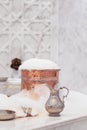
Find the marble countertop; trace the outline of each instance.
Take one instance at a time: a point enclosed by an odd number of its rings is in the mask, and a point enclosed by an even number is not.
[[[70,91],[70,93],[67,99],[65,104],[65,108],[64,110],[59,117],[49,117],[47,113],[40,114],[39,116],[35,117],[20,118],[8,121],[0,121],[0,129],[3,130],[8,130],[6,129],[11,130],[54,130],[52,129],[57,130],[59,128],[61,129],[59,130],[64,130],[60,128],[63,126],[64,126],[65,130],[67,130],[67,128],[65,128],[65,126],[75,124],[73,123],[84,122],[86,119],[87,121],[87,96],[78,92]],[[87,124],[87,122],[85,123]],[[87,129],[87,125],[86,126]]]
[[[76,116],[78,115],[74,116],[76,115],[71,116],[71,115],[66,113],[65,115],[63,114],[59,117],[50,117],[46,115],[38,116],[40,117],[35,117],[31,118],[31,117],[26,118],[22,118],[10,121],[1,121],[0,124],[0,129],[3,130],[8,130],[6,129],[11,130],[48,130],[60,127],[64,125],[68,125],[69,123],[71,124],[75,122],[78,122],[85,119],[87,120],[87,114],[85,115],[80,115]]]

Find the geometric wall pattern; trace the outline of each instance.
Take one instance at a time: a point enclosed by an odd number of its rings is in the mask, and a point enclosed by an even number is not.
[[[0,0],[0,76],[5,75],[9,75],[7,76],[12,77],[12,71],[10,67],[11,61],[14,58],[19,58],[23,61],[25,60],[33,57],[44,58],[50,59],[58,63],[58,0]]]

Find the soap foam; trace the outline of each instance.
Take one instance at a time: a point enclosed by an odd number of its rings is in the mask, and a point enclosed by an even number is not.
[[[33,116],[38,115],[40,113],[45,112],[45,104],[50,94],[50,91],[48,87],[44,84],[43,85],[35,86],[34,90],[32,91],[33,90],[29,91],[25,90],[23,90],[16,94],[11,96],[12,97],[7,97],[6,95],[2,94],[0,94],[0,110],[12,110],[16,112],[16,117],[23,117],[27,116],[27,113],[24,112],[23,108],[29,109],[30,108],[32,109],[31,114]],[[37,94],[38,95],[38,99],[34,99],[33,96]],[[31,91],[33,92],[31,94]]]
[[[32,58],[34,59],[30,59],[24,62],[19,68],[19,70],[44,70],[55,69],[59,69],[58,65],[52,61],[45,59],[40,59]]]

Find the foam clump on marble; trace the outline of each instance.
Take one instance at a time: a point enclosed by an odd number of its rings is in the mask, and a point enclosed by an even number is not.
[[[50,93],[48,87],[45,85],[41,85],[41,86],[39,85],[37,89],[37,85],[34,89],[33,92],[28,91],[24,90],[23,90],[17,94],[10,96],[12,97],[7,97],[6,95],[2,94],[0,94],[0,109],[7,110],[14,110],[16,113],[16,117],[23,117],[27,116],[27,113],[24,112],[23,108],[27,108],[26,109],[30,108],[32,109],[31,114],[33,116],[37,115],[42,112],[45,111],[45,103],[48,98]],[[35,100],[35,95],[37,95],[37,97]]]
[[[59,69],[58,65],[52,61],[45,59],[41,59],[34,58],[30,59],[26,61],[23,63],[22,64],[19,68],[19,70],[46,70],[49,69],[47,70],[52,69]]]

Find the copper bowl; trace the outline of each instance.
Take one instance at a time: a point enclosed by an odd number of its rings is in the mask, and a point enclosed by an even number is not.
[[[22,78],[21,83],[21,88],[24,89],[30,90],[30,89],[34,88],[35,85],[42,84],[46,84],[50,87],[54,87],[59,81],[59,73],[60,69],[56,69],[58,70],[30,70],[32,71],[26,70],[21,70],[21,80]]]

